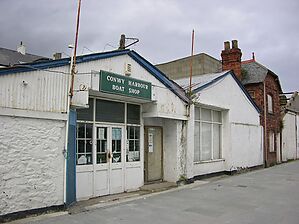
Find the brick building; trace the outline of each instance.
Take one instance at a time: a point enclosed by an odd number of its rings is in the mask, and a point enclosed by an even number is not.
[[[238,44],[237,40],[232,40],[232,49],[230,46],[230,42],[224,42],[224,49],[221,54],[222,60],[222,70],[233,70],[235,74],[245,87],[258,106],[261,112],[260,121],[265,130],[264,135],[264,161],[266,166],[274,165],[277,161],[277,154],[280,154],[280,138],[281,126],[280,103],[279,95],[282,91],[278,76],[273,72],[256,61],[254,55],[251,60],[241,62],[242,51],[238,48]]]

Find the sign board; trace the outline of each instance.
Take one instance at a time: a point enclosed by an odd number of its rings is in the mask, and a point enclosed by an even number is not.
[[[141,80],[135,79],[105,71],[100,71],[100,81],[99,90],[102,92],[115,94],[132,97],[149,100],[151,100],[151,95],[152,87],[150,82],[146,82]]]

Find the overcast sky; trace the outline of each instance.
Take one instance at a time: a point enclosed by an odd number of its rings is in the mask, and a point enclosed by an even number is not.
[[[191,31],[195,29],[195,53],[206,53],[218,59],[223,48],[223,41],[237,39],[243,54],[242,60],[251,59],[251,53],[255,52],[256,60],[267,67],[279,76],[283,90],[288,91],[299,90],[299,0],[252,0],[248,1],[232,0],[215,0],[211,1],[193,0],[82,0],[78,54],[113,50],[118,47],[120,34],[124,33],[128,37],[137,37],[141,41],[132,47],[137,52],[154,64],[165,62],[190,55],[191,49]],[[77,0],[0,0],[0,47],[15,49],[19,42],[23,41],[27,48],[27,52],[43,56],[52,57],[53,52],[63,52],[69,54],[68,44],[74,42]]]

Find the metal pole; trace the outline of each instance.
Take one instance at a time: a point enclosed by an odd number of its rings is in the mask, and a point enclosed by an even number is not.
[[[74,49],[73,60],[71,72],[71,79],[70,96],[70,104],[72,104],[72,100],[74,88],[74,77],[76,70],[75,72],[76,66],[76,56],[78,41],[79,24],[80,14],[81,4],[81,0],[78,0],[78,5],[77,20],[76,27],[75,44]]]
[[[192,31],[192,43],[191,52],[190,67],[190,76],[189,91],[189,96],[191,96],[192,86],[192,72],[193,62],[194,46],[194,28]]]

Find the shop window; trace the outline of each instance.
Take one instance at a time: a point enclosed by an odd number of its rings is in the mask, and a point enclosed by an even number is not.
[[[140,124],[140,106],[138,105],[131,104],[127,104],[127,123],[130,124]]]
[[[126,161],[129,162],[140,161],[140,127],[138,126],[127,126],[127,146]]]
[[[88,103],[89,107],[85,109],[78,109],[77,112],[77,120],[88,121],[93,121],[93,109],[94,99],[90,98]]]
[[[268,109],[268,113],[273,113],[273,101],[272,96],[268,94],[267,97]]]
[[[209,109],[201,108],[195,108],[195,124],[194,147],[194,162],[205,161],[210,160],[221,159],[221,147],[222,125],[222,113],[219,111]]]
[[[85,165],[92,164],[92,126],[93,128],[92,124],[82,123],[78,123],[77,126],[77,144],[76,161],[77,165]]]
[[[275,152],[275,133],[272,131],[270,131],[269,136],[269,152]]]
[[[109,101],[97,99],[96,102],[96,111],[95,120],[99,122],[105,122],[120,123],[124,123],[125,109],[125,104],[123,103],[111,101]]]

